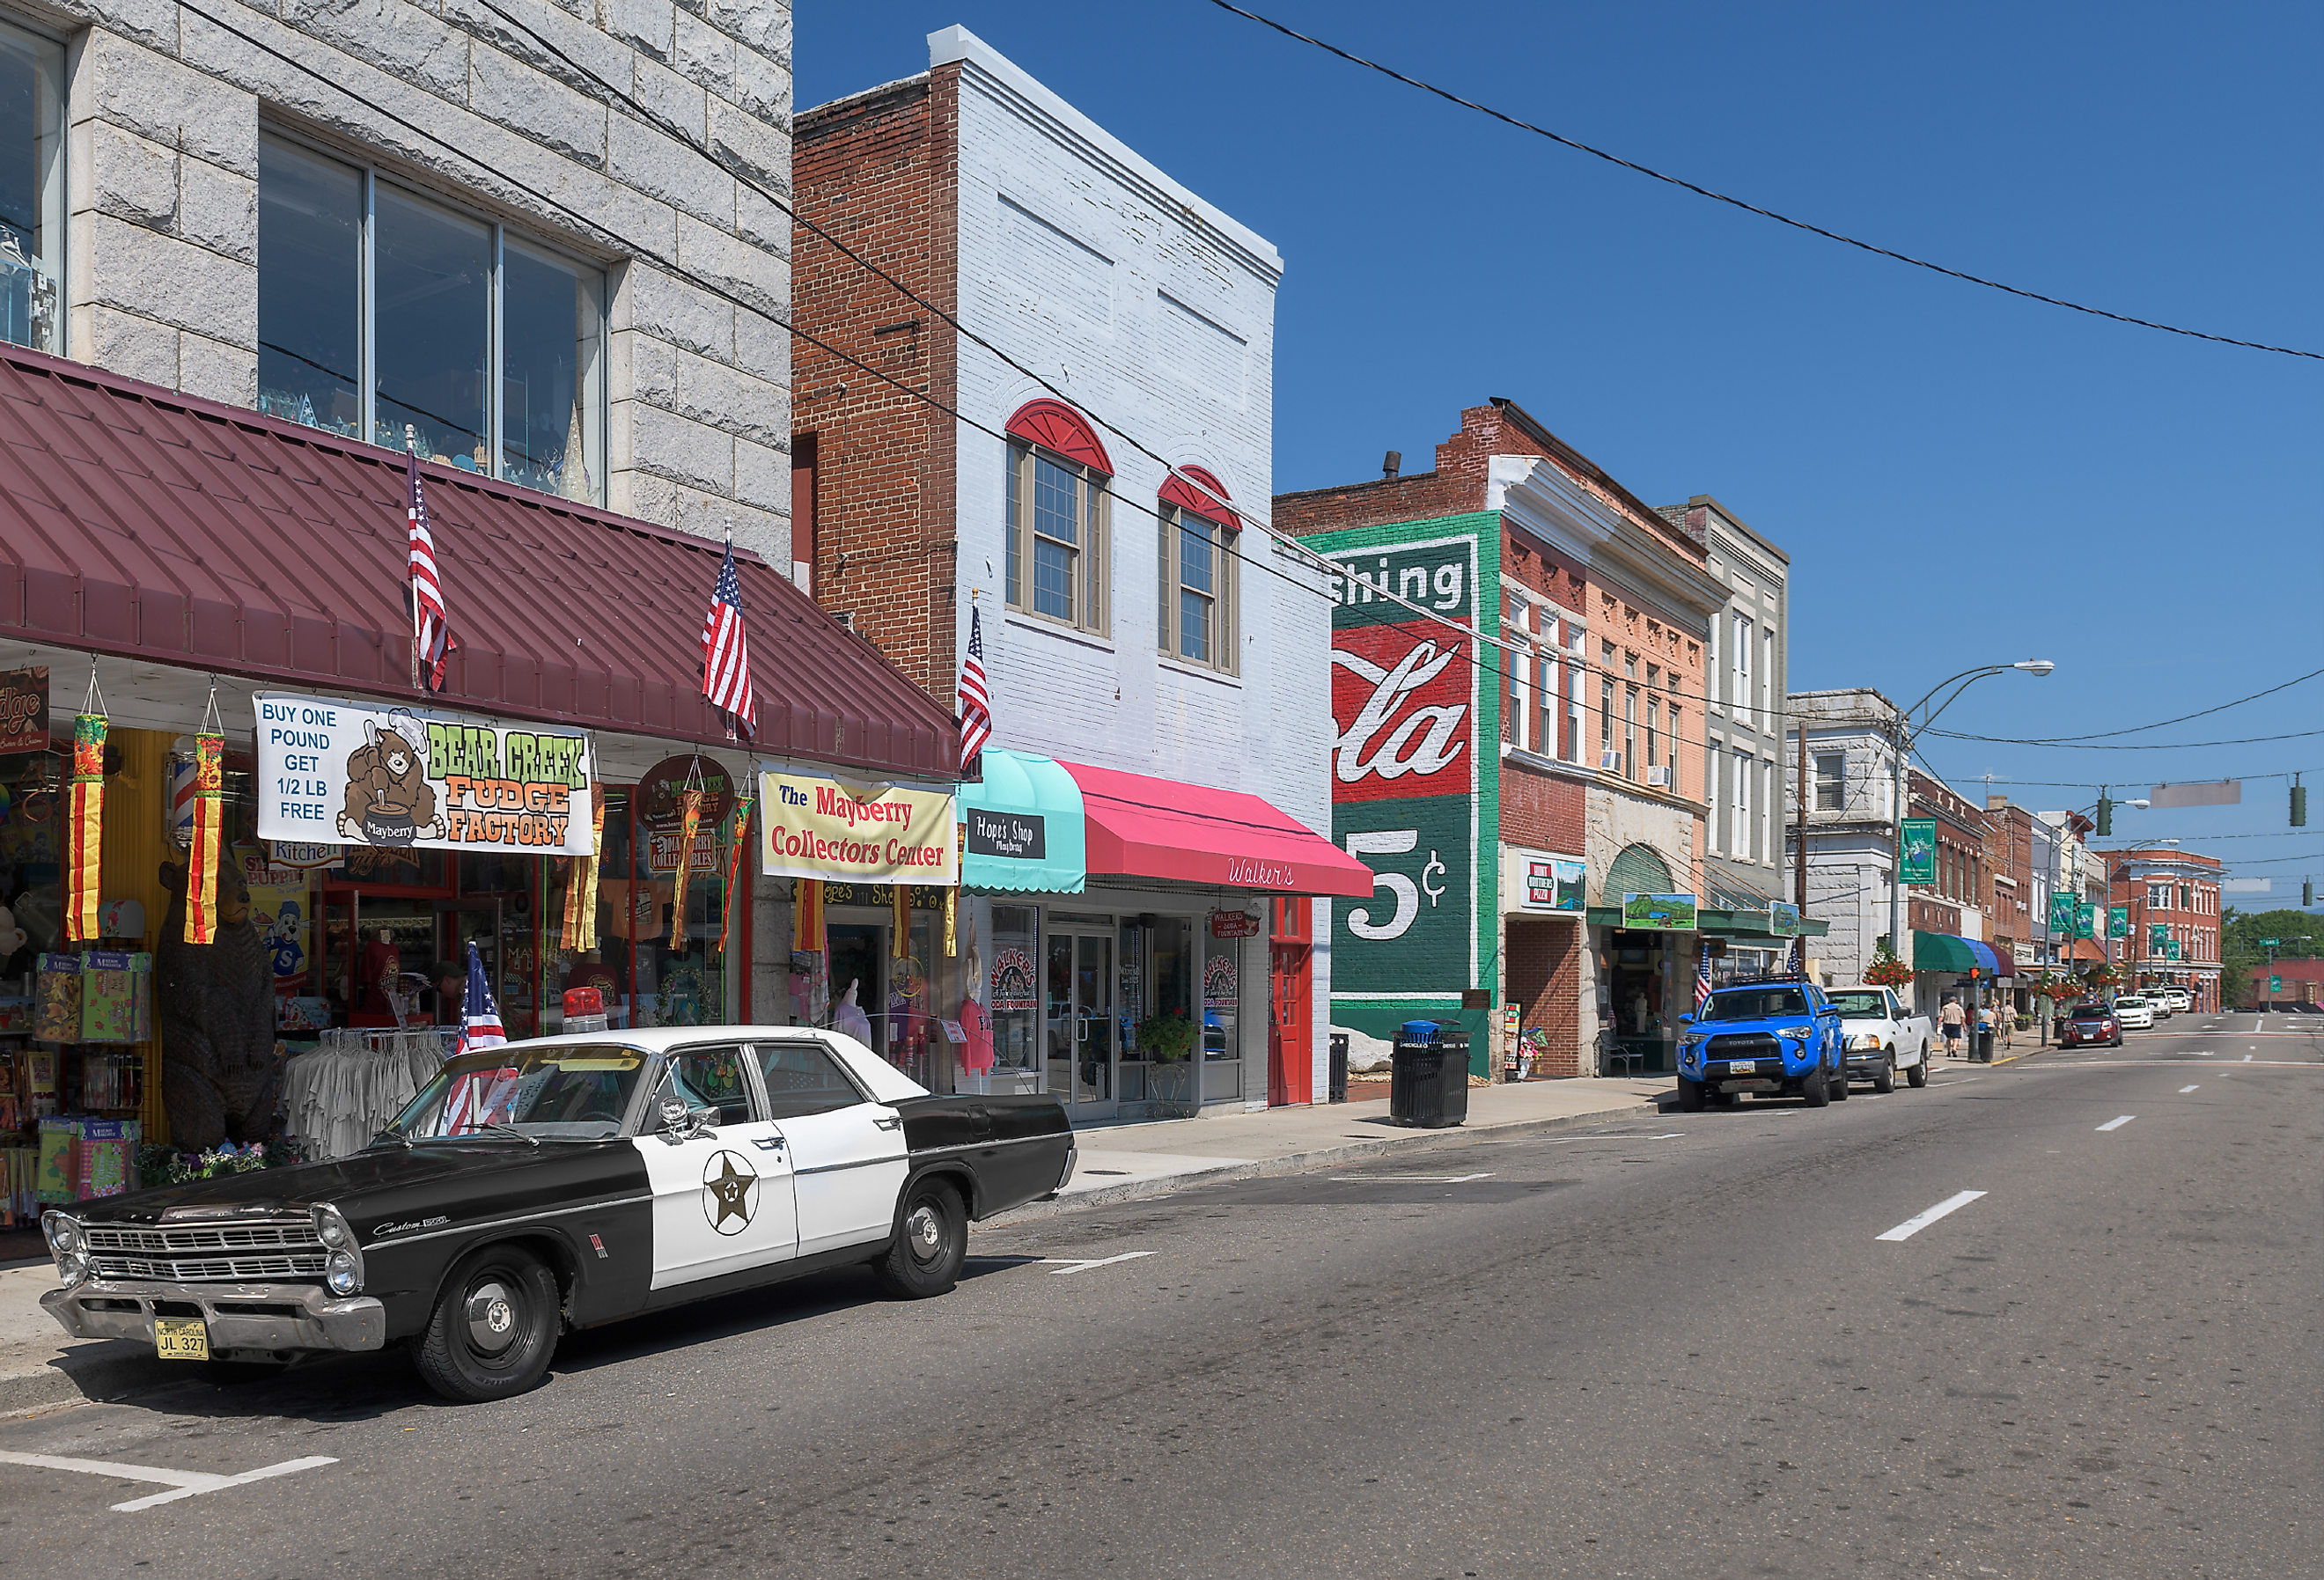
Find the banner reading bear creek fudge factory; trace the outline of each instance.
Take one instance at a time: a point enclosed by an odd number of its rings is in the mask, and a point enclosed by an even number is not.
[[[258,834],[263,839],[463,851],[495,847],[539,855],[589,855],[593,844],[588,794],[595,769],[586,733],[550,726],[507,725],[468,716],[291,695],[255,694]]]
[[[807,773],[766,768],[761,772],[761,871],[769,876],[914,886],[953,886],[957,880],[954,796],[948,791],[902,786],[853,785]]]

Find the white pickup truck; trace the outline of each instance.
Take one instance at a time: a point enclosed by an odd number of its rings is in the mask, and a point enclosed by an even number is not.
[[[1898,1069],[1903,1069],[1911,1086],[1918,1088],[1927,1085],[1929,1051],[1936,1036],[1931,1018],[1909,1012],[1891,988],[1865,984],[1828,989],[1828,998],[1841,1015],[1847,1078],[1869,1081],[1877,1093],[1893,1092]]]

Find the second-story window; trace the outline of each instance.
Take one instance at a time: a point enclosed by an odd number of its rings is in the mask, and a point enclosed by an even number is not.
[[[1011,441],[1007,452],[1006,601],[1010,608],[1101,635],[1108,628],[1109,487],[1112,469],[1093,429],[1078,411],[1060,402],[1040,399],[1020,409],[1006,427]],[[1166,539],[1165,554],[1176,553]]]
[[[44,351],[60,352],[59,282],[62,280],[65,226],[64,143],[60,112],[63,47],[55,42],[0,23],[0,340]]]
[[[1840,811],[1845,808],[1845,754],[1836,753],[1816,754],[1814,758],[1815,776],[1815,806],[1818,810]]]
[[[259,409],[269,414],[399,449],[410,430],[422,457],[579,502],[603,504],[605,475],[603,364],[605,328],[604,272],[355,167],[272,135],[261,139],[259,193]]]

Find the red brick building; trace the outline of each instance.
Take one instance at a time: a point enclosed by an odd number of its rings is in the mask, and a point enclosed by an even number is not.
[[[2197,1010],[2209,1011],[2220,1006],[2220,862],[2218,858],[2162,845],[2106,852],[2111,905],[2128,907],[2130,932],[2116,955],[2127,968],[2127,983],[2135,988],[2178,986],[2192,993]],[[2258,979],[2261,1000],[2268,998],[2264,971]]]

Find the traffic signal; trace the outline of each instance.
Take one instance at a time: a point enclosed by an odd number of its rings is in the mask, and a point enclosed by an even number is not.
[[[2096,833],[2100,836],[2112,836],[2112,815],[2114,803],[2105,796],[2101,796],[2097,804],[2096,814]]]
[[[2305,787],[2297,782],[2296,778],[2290,793],[2290,827],[2301,827],[2307,826],[2307,806]]]
[[[2304,880],[2302,889],[2302,907],[2312,907],[2315,903],[2314,882]]]

